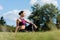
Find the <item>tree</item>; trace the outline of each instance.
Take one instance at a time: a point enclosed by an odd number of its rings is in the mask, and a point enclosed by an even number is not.
[[[60,29],[60,14],[58,14],[56,24],[57,28]]]
[[[5,25],[6,24],[6,20],[5,22],[3,15],[0,19],[0,25]]]
[[[38,31],[40,28],[40,24],[44,24],[48,26],[47,27],[51,25],[48,24],[52,24],[52,20],[56,15],[57,13],[58,15],[59,11],[57,7],[56,7],[52,4],[46,4],[42,6],[39,5],[39,4],[35,4],[37,5],[32,6],[32,13],[30,14],[33,14],[29,16],[29,19],[34,21],[33,22],[38,26]],[[43,26],[45,27],[47,26]],[[54,27],[53,26],[53,28],[54,28]]]
[[[58,14],[57,19],[59,22],[60,24],[60,14]]]

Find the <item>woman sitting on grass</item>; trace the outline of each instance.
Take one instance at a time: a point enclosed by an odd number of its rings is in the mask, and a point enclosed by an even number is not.
[[[21,11],[19,14],[20,18],[19,16],[19,19],[16,20],[16,28],[15,32],[18,32],[16,31],[20,30],[20,32],[25,32],[26,24],[26,23],[33,24],[35,28],[37,28],[35,24],[32,23],[25,20],[24,17],[25,16],[24,13],[25,15],[24,11]]]

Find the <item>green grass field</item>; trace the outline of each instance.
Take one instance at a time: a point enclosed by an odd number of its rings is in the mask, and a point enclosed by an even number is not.
[[[60,40],[60,30],[56,31],[58,30],[54,31],[44,32],[29,32],[21,33],[23,32],[18,33],[14,33],[10,32],[12,33],[8,32],[0,32],[0,40]]]

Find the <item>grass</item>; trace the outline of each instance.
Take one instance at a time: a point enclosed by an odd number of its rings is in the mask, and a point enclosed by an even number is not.
[[[0,40],[60,40],[60,30],[56,31],[52,31],[48,32],[29,32],[21,33],[23,32],[18,33],[8,32],[0,32]]]

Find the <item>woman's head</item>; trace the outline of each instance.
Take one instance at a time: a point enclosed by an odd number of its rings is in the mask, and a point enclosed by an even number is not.
[[[19,14],[22,18],[23,17],[25,16],[24,13],[25,15],[24,11],[20,11]]]

